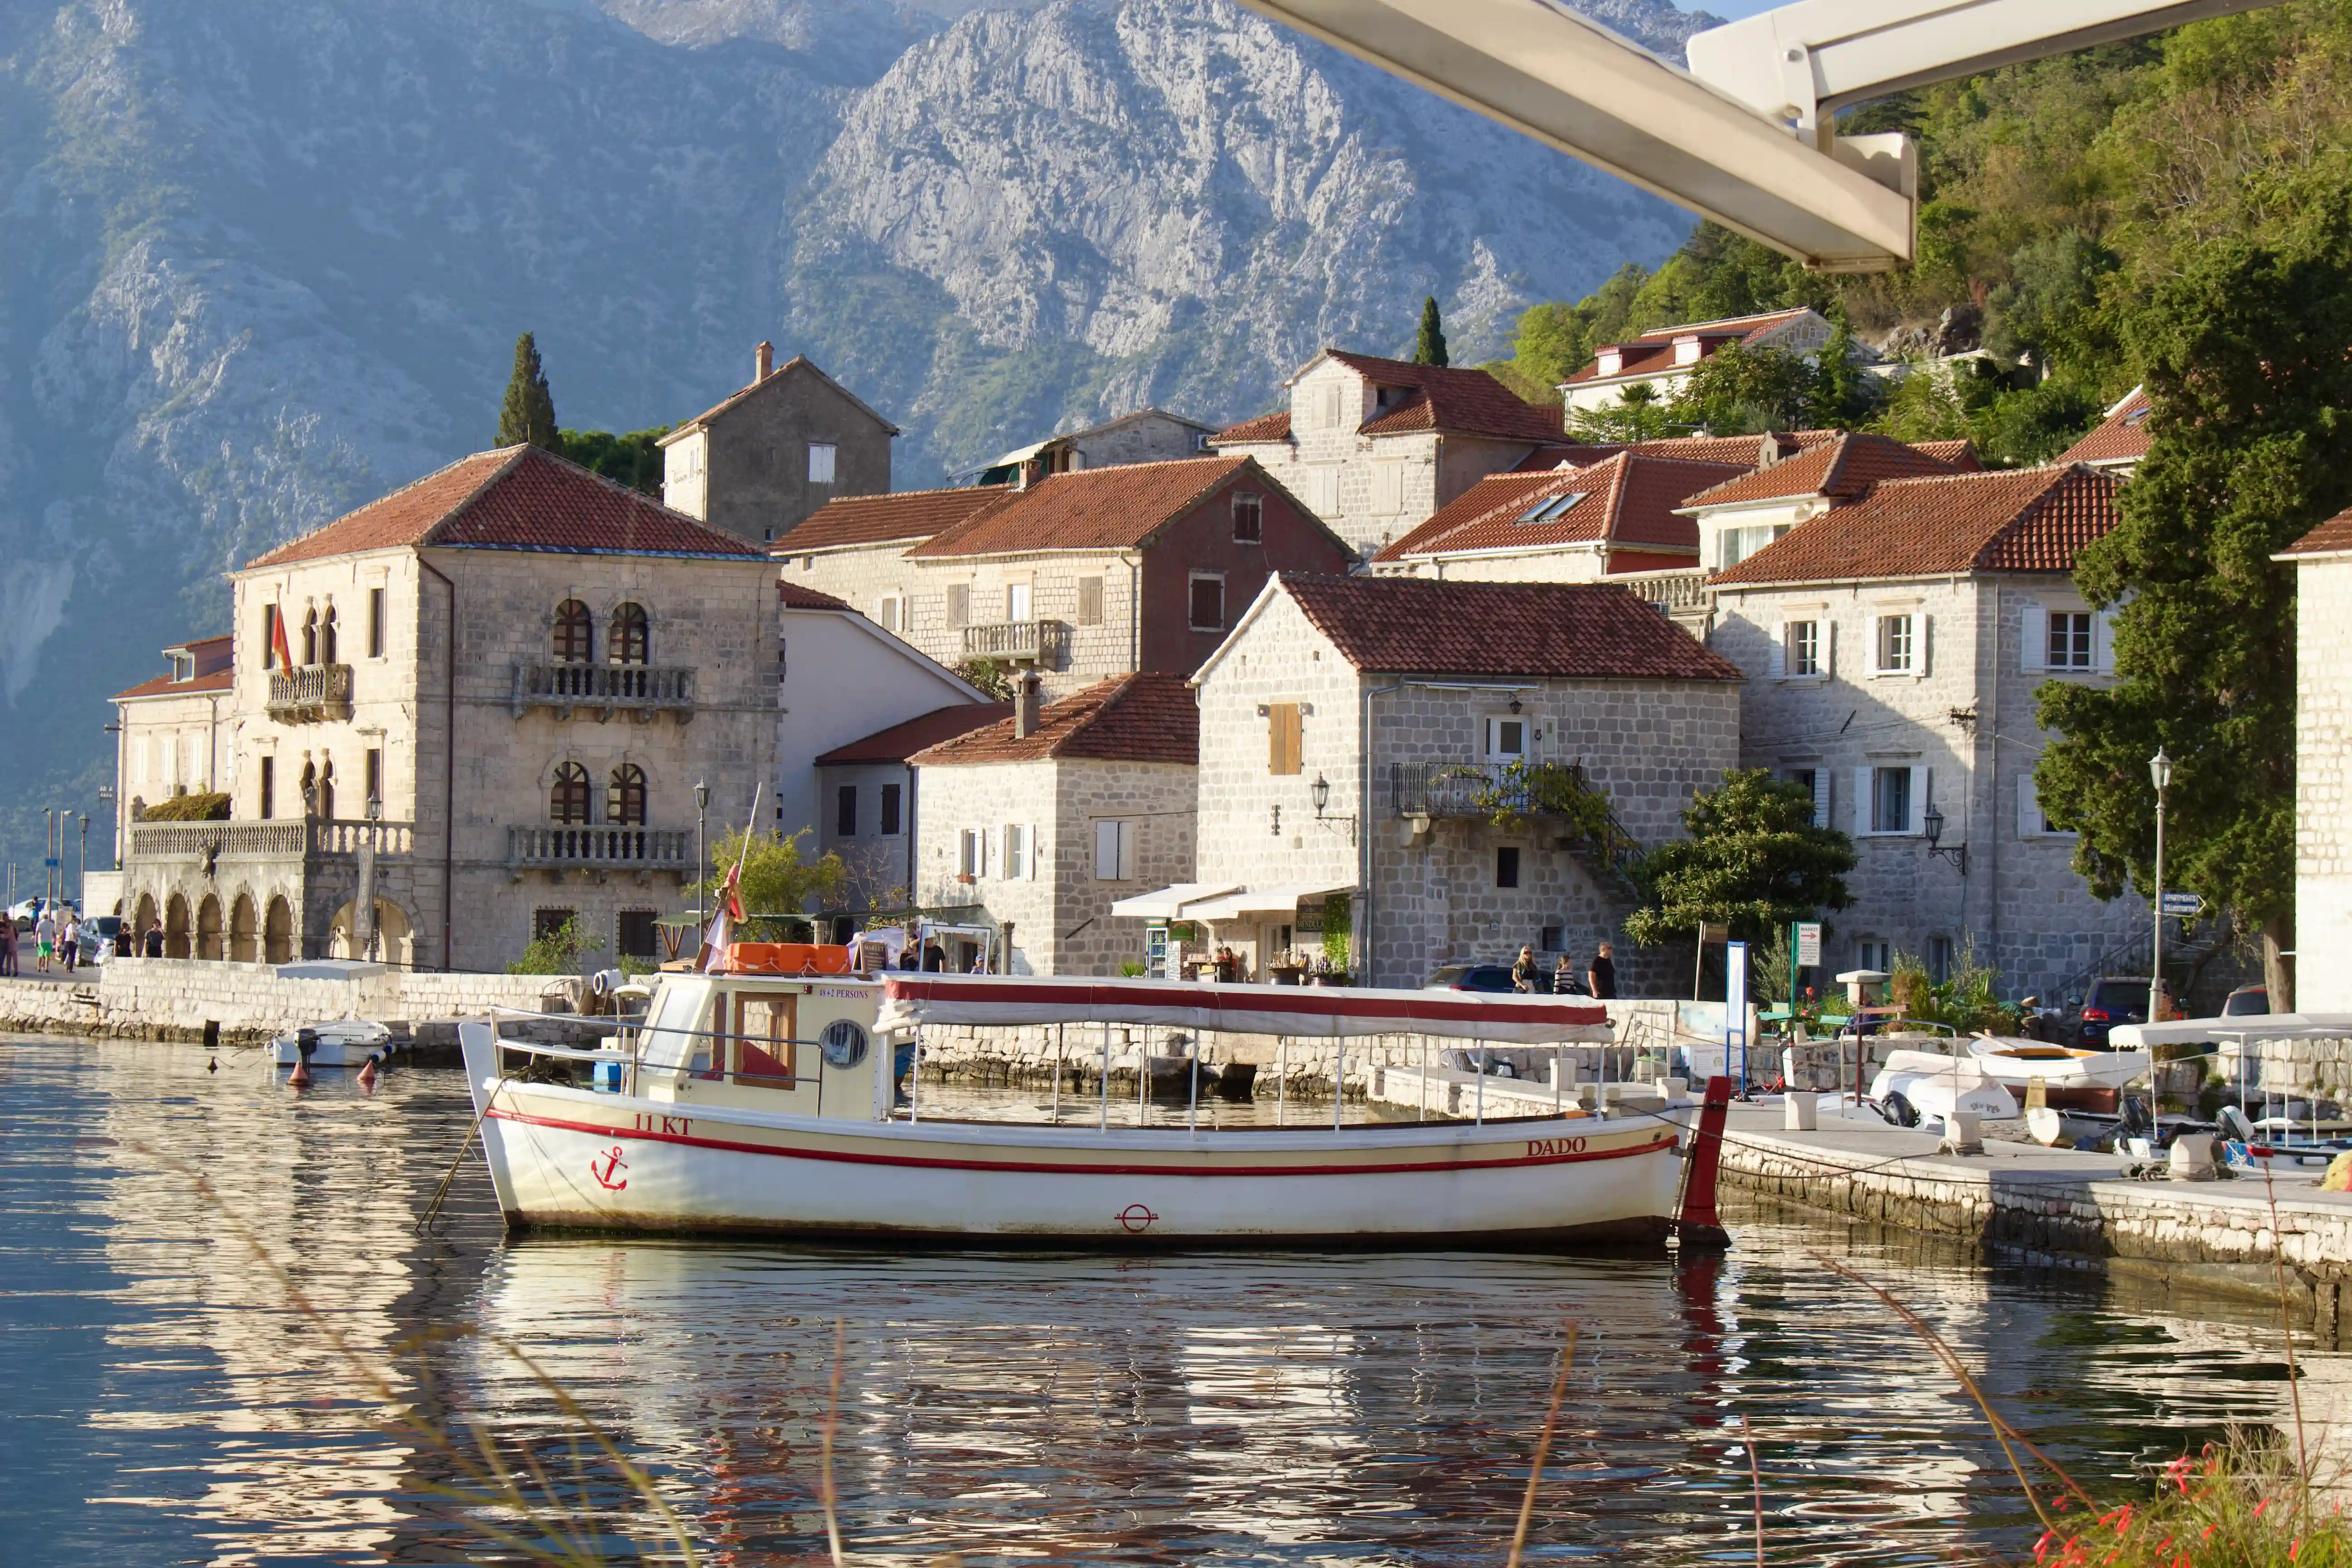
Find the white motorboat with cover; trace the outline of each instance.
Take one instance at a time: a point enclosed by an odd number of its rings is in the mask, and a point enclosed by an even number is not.
[[[1979,1036],[1969,1042],[1969,1054],[1979,1069],[1988,1077],[2020,1091],[2037,1079],[2051,1089],[2121,1089],[2149,1074],[2151,1058],[2147,1050],[2090,1050],[2020,1038]]]
[[[1402,1035],[1529,1047],[1609,1037],[1599,1005],[1555,996],[886,973],[879,976],[663,973],[644,1022],[593,1051],[500,1039],[490,1024],[467,1023],[460,1033],[485,1154],[501,1207],[511,1224],[672,1232],[729,1232],[989,1245],[1154,1247],[1280,1245],[1531,1248],[1662,1243],[1722,1245],[1713,1190],[1728,1084],[1711,1079],[1703,1109],[1686,1099],[1657,1112],[1564,1113],[1486,1121],[1395,1121],[1236,1129],[1123,1126],[1107,1088],[1114,1026],[1238,1032],[1335,1045],[1345,1074],[1347,1041]],[[927,1026],[1055,1024],[1105,1081],[1082,1120],[1041,1123],[943,1119],[921,1109],[919,1057]],[[916,1101],[898,1106],[892,1059],[902,1039],[916,1050]],[[593,1086],[540,1081],[566,1060],[593,1068]]]
[[[371,1058],[383,1055],[390,1047],[392,1033],[384,1024],[355,1018],[345,1018],[303,1026],[278,1036],[270,1042],[273,1061],[277,1067],[289,1068],[305,1061],[313,1068],[359,1067]]]
[[[2007,1089],[1986,1075],[1971,1057],[1947,1057],[1930,1051],[1893,1050],[1872,1082],[1870,1097],[1891,1121],[1908,1126],[1926,1121],[1947,1122],[1954,1111],[1969,1112],[1986,1120],[2007,1120],[2019,1115],[2019,1106]]]

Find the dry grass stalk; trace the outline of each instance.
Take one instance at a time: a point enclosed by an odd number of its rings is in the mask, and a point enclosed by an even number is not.
[[[1507,1568],[1518,1568],[1531,1522],[1542,1471],[1554,1435],[1579,1337],[1579,1326],[1572,1321],[1566,1324],[1563,1350],[1545,1419],[1536,1448],[1507,1561]]]
[[[1765,1568],[1765,1537],[1763,1513],[1763,1495],[1759,1468],[1750,1422],[1746,1413],[1742,1412],[1740,1418],[1743,1438],[1751,1474],[1757,1568]]]

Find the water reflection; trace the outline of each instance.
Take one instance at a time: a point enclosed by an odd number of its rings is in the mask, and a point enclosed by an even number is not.
[[[1788,1563],[1891,1563],[2030,1539],[2021,1498],[1976,1416],[1903,1327],[1805,1255],[1821,1247],[1888,1282],[1937,1322],[2016,1419],[2081,1476],[2110,1481],[2239,1415],[2263,1419],[2284,1403],[2274,1323],[2216,1302],[2183,1303],[2150,1288],[1974,1268],[1953,1248],[1763,1212],[1741,1221],[1730,1258],[1686,1266],[1433,1255],[1328,1258],[878,1256],[754,1246],[549,1239],[503,1246],[478,1165],[463,1168],[442,1233],[421,1240],[411,1229],[468,1125],[456,1074],[396,1074],[371,1099],[332,1076],[299,1097],[236,1057],[213,1076],[189,1047],[0,1043],[0,1372],[11,1394],[0,1449],[14,1483],[0,1513],[8,1560],[99,1564],[486,1561],[424,1489],[454,1474],[446,1458],[376,1425],[377,1410],[331,1336],[445,1426],[478,1418],[511,1448],[566,1466],[573,1426],[524,1364],[479,1335],[394,1348],[416,1332],[468,1324],[529,1350],[646,1468],[720,1563],[800,1563],[824,1552],[815,1484],[836,1317],[846,1322],[836,1470],[850,1550],[913,1558],[952,1547],[971,1560],[1494,1562],[1510,1531],[1567,1321],[1582,1328],[1531,1553],[1685,1563],[1752,1552],[1745,1414],[1767,1479],[1769,1556]],[[604,1466],[591,1465],[586,1506],[624,1523],[643,1513]],[[243,1228],[287,1265],[286,1281],[255,1265]],[[333,1331],[287,1307],[290,1281]]]

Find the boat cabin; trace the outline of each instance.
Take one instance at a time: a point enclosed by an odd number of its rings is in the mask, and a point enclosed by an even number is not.
[[[881,995],[880,983],[853,975],[777,976],[769,973],[664,973],[634,1043],[631,1079],[622,1090],[663,1104],[738,1107],[795,1115],[872,1119],[887,1106],[892,1077],[876,1060],[875,1024]]]

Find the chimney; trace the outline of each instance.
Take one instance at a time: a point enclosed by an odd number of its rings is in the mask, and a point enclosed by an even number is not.
[[[1013,700],[1014,739],[1025,739],[1034,732],[1040,723],[1040,679],[1034,670],[1024,670],[1015,677]]]
[[[1758,466],[1759,469],[1769,468],[1797,455],[1801,448],[1792,435],[1785,436],[1776,432],[1768,431],[1759,439]]]
[[[767,379],[773,374],[773,347],[771,342],[763,341],[755,347],[755,374],[751,384],[756,385]]]

